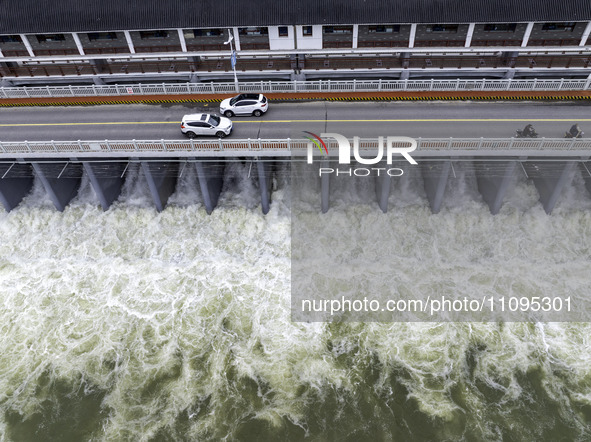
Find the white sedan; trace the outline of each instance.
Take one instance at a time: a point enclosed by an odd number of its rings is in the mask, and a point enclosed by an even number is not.
[[[268,109],[268,100],[263,94],[241,94],[234,97],[223,100],[220,105],[220,112],[227,117],[230,118],[236,115],[253,115],[260,118]]]
[[[194,138],[196,135],[215,136],[222,138],[232,133],[233,125],[230,119],[210,114],[191,114],[183,116],[181,123],[181,132],[190,138]]]

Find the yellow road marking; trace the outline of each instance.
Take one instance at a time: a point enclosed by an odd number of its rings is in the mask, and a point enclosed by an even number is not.
[[[508,119],[472,119],[469,118],[465,119],[326,119],[276,120],[255,120],[233,121],[233,123],[239,124],[262,123],[313,123],[336,122],[363,122],[368,123],[391,122],[570,122],[574,121],[581,122],[586,122],[591,121],[591,119],[572,118],[558,119],[554,118],[532,119],[526,118]],[[141,121],[139,122],[83,122],[61,123],[1,123],[0,127],[24,127],[47,126],[89,126],[98,125],[146,125],[171,124],[180,125],[180,121]]]

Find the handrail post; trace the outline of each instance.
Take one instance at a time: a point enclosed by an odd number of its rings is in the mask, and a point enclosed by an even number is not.
[[[568,150],[570,150],[574,147],[576,140],[577,139],[573,137],[570,144],[569,145]]]
[[[564,78],[561,78],[560,81],[559,85],[558,90],[562,90],[563,85],[564,81]]]

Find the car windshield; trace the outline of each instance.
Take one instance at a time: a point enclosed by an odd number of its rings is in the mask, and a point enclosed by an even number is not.
[[[237,102],[240,97],[241,96],[235,96],[237,97],[233,97],[230,101],[230,105],[232,105],[232,106]]]
[[[209,122],[213,127],[217,127],[219,125],[220,121],[219,117],[218,117],[214,115],[210,115]]]

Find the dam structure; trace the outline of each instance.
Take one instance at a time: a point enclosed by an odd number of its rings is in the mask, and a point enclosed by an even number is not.
[[[107,210],[120,195],[130,164],[138,163],[145,178],[156,209],[162,211],[175,190],[178,178],[189,168],[194,168],[206,210],[209,214],[215,209],[224,185],[224,171],[228,163],[237,161],[249,164],[248,175],[259,191],[262,211],[266,214],[270,209],[274,175],[281,164],[290,163],[288,168],[298,167],[305,177],[317,181],[319,192],[318,208],[326,213],[330,208],[331,191],[340,184],[342,175],[366,177],[375,188],[375,200],[382,211],[386,214],[393,183],[410,170],[419,171],[432,213],[440,211],[450,181],[461,171],[474,176],[477,189],[493,214],[500,212],[505,196],[521,173],[535,185],[546,213],[550,214],[565,188],[569,186],[577,170],[582,174],[587,189],[591,194],[591,140],[550,138],[417,138],[417,148],[411,154],[418,164],[412,165],[400,155],[394,156],[391,166],[384,160],[372,166],[356,163],[353,157],[348,172],[337,162],[339,151],[336,140],[326,139],[326,153],[321,152],[306,139],[185,140],[72,141],[0,142],[0,200],[7,212],[15,208],[32,189],[35,178],[39,180],[58,211],[62,211],[77,194],[84,173],[88,178],[103,210]],[[358,152],[362,158],[376,158],[379,139],[360,139]],[[385,173],[393,167],[398,173]],[[354,171],[359,166],[363,171]]]

